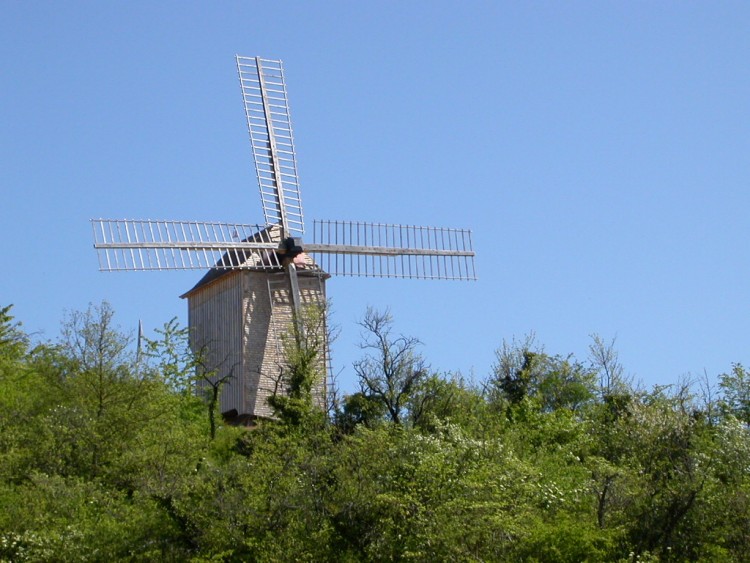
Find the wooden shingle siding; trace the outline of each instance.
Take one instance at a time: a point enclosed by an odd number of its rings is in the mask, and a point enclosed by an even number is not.
[[[221,407],[223,411],[234,409],[242,413],[246,407],[238,375],[241,371],[242,361],[242,342],[240,330],[243,322],[243,310],[238,306],[241,302],[241,274],[237,271],[225,276],[206,286],[189,297],[188,320],[190,331],[191,348],[197,353],[201,354],[208,369],[215,370],[220,378],[232,372],[235,376],[223,387],[221,397]]]
[[[257,417],[270,417],[274,414],[267,401],[277,387],[284,360],[283,335],[291,333],[293,315],[289,297],[288,278],[284,272],[237,270],[228,273],[203,286],[196,288],[187,294],[192,347],[194,351],[205,349],[208,365],[217,372],[217,377],[232,376],[222,390],[220,401],[221,413],[235,409],[239,415],[249,415]],[[325,305],[325,280],[327,275],[321,272],[301,272],[299,279],[302,305]],[[324,408],[326,388],[326,359],[321,357],[321,380],[314,388],[315,403]]]

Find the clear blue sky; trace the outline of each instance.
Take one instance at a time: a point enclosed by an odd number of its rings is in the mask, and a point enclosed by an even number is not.
[[[750,224],[750,5],[746,2],[162,2],[6,2],[0,3],[0,183],[2,196],[0,305],[10,303],[27,330],[55,339],[64,310],[77,310],[106,299],[114,306],[123,329],[134,329],[140,317],[148,331],[176,316],[185,324],[187,304],[177,297],[201,276],[200,272],[99,274],[88,220],[97,217],[236,221],[254,223],[262,220],[233,57],[236,53],[284,59],[306,218],[348,219],[470,228],[474,231],[479,282],[467,283],[333,278],[328,285],[341,334],[333,353],[345,387],[353,386],[351,362],[359,356],[357,322],[368,305],[391,308],[399,331],[424,340],[423,352],[435,369],[486,377],[501,341],[533,331],[549,353],[585,355],[591,333],[614,338],[627,372],[648,384],[675,382],[681,375],[727,372],[732,362],[750,363]]]

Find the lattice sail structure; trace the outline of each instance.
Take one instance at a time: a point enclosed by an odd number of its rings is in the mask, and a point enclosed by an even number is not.
[[[101,271],[144,270],[232,269],[257,269],[278,270],[283,267],[283,257],[288,253],[287,240],[283,240],[279,226],[264,227],[247,224],[185,221],[119,220],[96,219],[91,221]],[[428,279],[475,280],[474,257],[470,230],[344,221],[314,221],[314,241],[302,247],[322,270],[332,275]]]
[[[306,246],[306,250],[313,255],[315,262],[325,271],[332,275],[377,277],[459,280],[475,280],[474,255],[470,230],[346,221],[314,220],[313,243]]]
[[[281,224],[287,236],[305,233],[293,137],[282,62],[262,59],[236,56],[237,65],[251,145],[260,191],[262,205],[266,224]]]
[[[91,221],[101,271],[124,271],[210,269],[280,269],[282,265],[278,251],[281,238],[279,229],[247,224],[183,221],[123,220],[96,219]]]

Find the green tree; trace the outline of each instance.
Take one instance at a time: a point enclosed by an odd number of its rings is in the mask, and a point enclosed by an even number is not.
[[[14,482],[22,478],[29,465],[29,460],[33,455],[34,422],[38,412],[43,409],[48,397],[43,383],[38,375],[27,367],[28,337],[10,313],[11,305],[0,309],[0,482]]]
[[[608,344],[599,335],[593,334],[589,346],[589,361],[592,369],[598,376],[599,380],[598,385],[600,395],[603,399],[609,396],[628,392],[631,386],[629,381],[624,374],[624,369],[619,360],[619,354],[615,347],[615,341],[614,337]]]
[[[0,378],[0,398],[10,396],[4,391],[13,387],[17,394],[8,418],[0,408],[0,505],[0,558],[16,561],[64,560],[69,561],[184,559],[191,546],[171,503],[185,491],[205,450],[205,428],[197,416],[196,399],[175,391],[159,371],[136,366],[128,337],[115,329],[111,307],[105,304],[67,316],[59,343],[38,345],[21,360],[18,372],[11,378]]]
[[[439,427],[441,422],[449,422],[455,424],[468,431],[480,431],[490,423],[487,419],[487,405],[481,390],[471,384],[459,374],[442,376],[438,374],[432,374],[422,380],[408,400],[408,409],[411,425],[429,431]]]
[[[735,363],[732,367],[732,372],[719,375],[719,385],[724,397],[724,403],[726,410],[746,425],[750,426],[750,374],[741,363]]]
[[[622,420],[629,444],[628,455],[620,461],[626,467],[630,466],[637,479],[630,483],[631,500],[624,513],[633,549],[636,553],[653,553],[665,560],[694,560],[699,558],[705,538],[700,512],[706,493],[706,487],[713,471],[711,429],[704,419],[696,414],[692,397],[688,386],[683,384],[672,390],[661,388],[642,395],[629,406],[630,416]]]
[[[180,327],[177,319],[174,318],[155,331],[158,337],[154,339],[143,337],[145,343],[143,355],[144,359],[136,368],[141,371],[145,370],[173,391],[182,395],[188,404],[195,403],[190,399],[197,398],[203,401],[211,440],[216,437],[219,414],[219,401],[222,387],[233,377],[232,372],[222,377],[217,377],[216,372],[209,367],[206,361],[207,353],[205,349],[192,350],[190,346],[188,328]]]
[[[409,399],[428,374],[426,360],[416,351],[421,342],[415,337],[393,334],[393,318],[387,310],[384,314],[369,307],[360,325],[363,329],[361,348],[365,351],[365,356],[354,364],[354,369],[359,381],[360,391],[367,397],[379,401],[384,405],[392,423],[401,424],[404,420],[404,415]]]
[[[335,415],[335,422],[338,429],[343,432],[348,434],[353,432],[357,426],[361,424],[371,428],[373,428],[383,421],[386,411],[385,404],[381,401],[376,399],[372,396],[360,391],[343,397],[343,406]]]
[[[576,410],[588,403],[594,398],[596,385],[596,372],[591,368],[585,366],[572,357],[551,356],[535,345],[534,336],[529,334],[522,342],[503,342],[502,347],[496,351],[496,361],[493,367],[493,374],[489,383],[491,394],[495,401],[506,400],[512,405],[521,404],[527,397],[537,403],[540,409],[547,412],[561,408]]]
[[[11,314],[12,304],[4,307],[0,307],[0,371],[1,376],[6,368],[7,369],[7,362],[12,362],[20,360],[27,352],[29,340],[20,323],[15,321]]]

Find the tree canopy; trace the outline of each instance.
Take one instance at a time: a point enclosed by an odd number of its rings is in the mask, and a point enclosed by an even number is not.
[[[747,561],[750,548],[750,446],[748,403],[750,376],[740,363],[718,377],[718,387],[692,385],[688,380],[646,391],[626,380],[613,343],[593,336],[588,358],[549,354],[531,337],[499,344],[493,370],[478,381],[430,368],[415,337],[397,334],[392,316],[368,310],[363,319],[362,359],[355,367],[361,389],[336,401],[327,414],[310,396],[317,377],[321,377],[320,345],[291,332],[283,390],[273,401],[278,416],[249,428],[230,426],[218,416],[214,393],[196,393],[201,378],[210,377],[187,347],[187,332],[171,320],[136,354],[132,337],[117,328],[113,310],[105,303],[66,316],[59,341],[34,343],[5,306],[0,314],[0,562],[47,561],[527,561],[550,562],[613,561]]]

